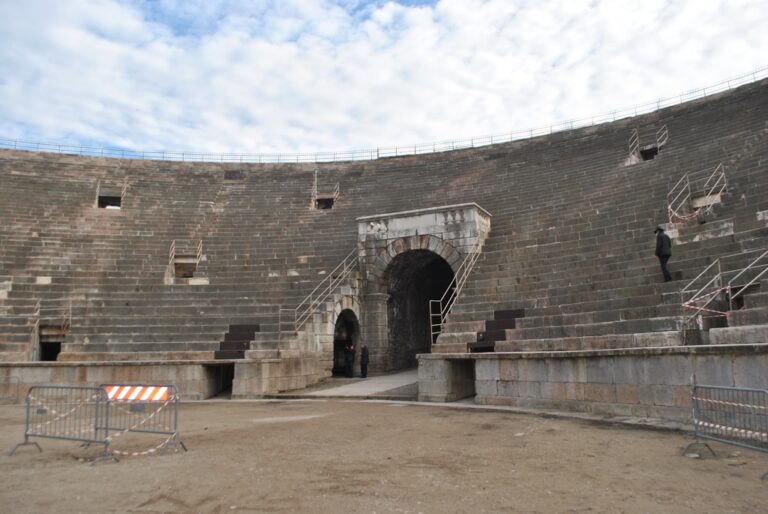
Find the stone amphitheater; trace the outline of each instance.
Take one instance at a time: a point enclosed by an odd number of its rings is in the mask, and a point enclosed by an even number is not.
[[[690,420],[690,378],[719,385],[768,389],[768,256],[768,79],[729,91],[636,117],[514,142],[419,155],[326,163],[210,163],[92,157],[9,149],[0,150],[0,383],[7,392],[18,381],[21,393],[34,384],[175,383],[185,399],[205,399],[230,390],[233,398],[256,398],[307,388],[343,372],[343,347],[365,341],[370,349],[372,375],[418,367],[418,398],[423,401],[452,401],[474,397],[475,403],[685,421]],[[661,223],[673,239],[672,282],[664,283],[654,253],[654,228]]]

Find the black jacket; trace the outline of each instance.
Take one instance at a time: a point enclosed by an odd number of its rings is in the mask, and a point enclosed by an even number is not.
[[[368,364],[369,360],[369,351],[367,346],[363,346],[361,349],[360,360],[361,364]]]
[[[666,256],[672,256],[671,246],[672,248],[671,239],[663,232],[658,232],[656,239],[656,249],[655,254],[657,257]]]

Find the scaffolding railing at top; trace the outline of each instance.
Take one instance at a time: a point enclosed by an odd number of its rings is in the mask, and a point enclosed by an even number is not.
[[[768,65],[745,74],[702,88],[696,89],[633,107],[620,109],[589,117],[565,121],[540,127],[497,134],[435,142],[341,151],[326,151],[302,153],[214,153],[190,151],[166,151],[162,150],[148,151],[109,147],[33,141],[28,139],[0,138],[0,148],[100,157],[131,159],[192,162],[271,163],[312,163],[369,160],[390,157],[436,153],[503,143],[547,135],[558,132],[591,126],[649,113],[668,107],[729,90],[768,77]],[[664,133],[657,133],[657,142],[664,142]]]

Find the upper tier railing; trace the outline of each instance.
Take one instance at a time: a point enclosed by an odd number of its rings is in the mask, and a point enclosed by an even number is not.
[[[702,88],[692,90],[633,107],[620,109],[590,117],[565,121],[541,127],[504,133],[436,142],[343,151],[304,153],[216,153],[177,151],[147,151],[110,147],[79,145],[32,141],[25,139],[0,138],[0,148],[67,154],[84,156],[150,160],[193,162],[264,163],[313,163],[370,160],[382,158],[436,153],[511,142],[614,121],[653,112],[667,107],[702,98],[760,80],[768,77],[768,65],[745,74]]]

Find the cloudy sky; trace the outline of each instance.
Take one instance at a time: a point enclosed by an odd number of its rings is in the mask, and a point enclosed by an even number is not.
[[[434,141],[507,132],[603,113],[709,85],[768,65],[768,0],[533,0],[364,1],[360,0],[155,0],[0,0],[0,137],[133,148],[219,152],[289,152],[350,149]]]

